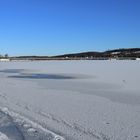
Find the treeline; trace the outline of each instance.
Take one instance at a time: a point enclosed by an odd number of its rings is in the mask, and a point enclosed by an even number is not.
[[[8,54],[2,55],[0,53],[0,59],[4,58],[8,59],[6,58],[9,58],[9,55]]]

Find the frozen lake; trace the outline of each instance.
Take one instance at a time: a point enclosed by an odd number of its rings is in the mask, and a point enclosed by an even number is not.
[[[13,137],[19,137],[28,140],[59,140],[63,139],[70,140],[133,140],[140,139],[140,83],[140,61],[113,61],[107,60],[109,61],[40,61],[18,62],[1,62],[0,66],[0,137],[6,137],[2,140],[12,139],[17,140]],[[11,124],[3,127],[3,118],[4,118]],[[20,135],[13,135],[13,133],[18,134]]]

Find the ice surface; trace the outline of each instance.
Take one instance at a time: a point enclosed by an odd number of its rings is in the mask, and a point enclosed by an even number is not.
[[[55,139],[80,140],[133,140],[140,139],[140,85],[139,87],[140,79],[140,72],[139,74],[140,65],[140,61],[35,61],[29,62],[4,62],[0,63],[0,99],[1,113],[0,115],[7,119],[8,117],[8,123],[6,131],[2,131],[4,122],[1,122],[5,120],[0,118],[0,134],[5,138],[11,139],[11,134],[16,134],[12,131],[18,131],[15,136],[24,137],[25,140],[40,139],[45,140],[49,139],[51,140]]]

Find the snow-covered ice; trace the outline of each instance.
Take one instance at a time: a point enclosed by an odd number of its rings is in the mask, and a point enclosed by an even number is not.
[[[0,140],[14,140],[19,139],[32,140],[64,140],[62,139],[70,140],[133,140],[140,139],[140,85],[139,87],[140,79],[140,61],[32,61],[20,62],[16,62],[1,62],[0,65]]]

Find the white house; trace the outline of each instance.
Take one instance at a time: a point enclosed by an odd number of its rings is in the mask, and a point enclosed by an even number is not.
[[[1,58],[0,61],[5,61],[3,62],[7,61],[6,62],[11,60],[7,58]]]
[[[136,60],[140,60],[140,58],[136,58]]]

